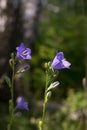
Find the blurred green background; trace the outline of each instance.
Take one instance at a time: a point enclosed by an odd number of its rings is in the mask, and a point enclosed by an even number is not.
[[[24,81],[23,79],[22,83],[24,86],[24,92],[28,100],[30,110],[29,111],[29,112],[17,110],[16,116],[13,127],[13,130],[38,130],[38,122],[41,118],[43,97],[45,81],[45,76],[44,63],[52,60],[54,57],[57,51],[63,51],[67,60],[72,63],[70,69],[68,69],[60,70],[58,76],[54,79],[59,81],[60,83],[59,87],[53,90],[51,99],[50,100],[47,106],[45,130],[87,130],[87,84],[85,80],[86,78],[87,80],[87,1],[85,0],[46,0],[44,1],[42,0],[42,4],[38,27],[38,32],[37,37],[35,41],[35,43],[32,47],[32,61],[28,61],[31,67],[30,71],[26,72],[24,75]],[[0,130],[6,130],[6,126],[8,118],[8,103],[2,102],[0,104]]]

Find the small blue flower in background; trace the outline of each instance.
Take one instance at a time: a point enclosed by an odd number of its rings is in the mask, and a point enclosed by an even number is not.
[[[29,60],[32,59],[31,54],[30,56],[31,52],[31,49],[30,48],[26,48],[22,42],[20,45],[21,46],[16,47],[17,52],[16,55],[17,58],[22,60],[29,59]]]
[[[28,105],[25,101],[23,96],[19,96],[17,99],[17,106],[20,110],[21,109],[29,110]]]
[[[56,56],[55,57],[52,62],[51,67],[54,69],[60,69],[69,68],[70,66],[72,64],[64,59],[64,56],[63,52],[57,52]]]

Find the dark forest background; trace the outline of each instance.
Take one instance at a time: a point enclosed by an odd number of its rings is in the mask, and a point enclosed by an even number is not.
[[[0,0],[0,118],[0,130],[6,130],[6,126],[8,117],[8,101],[10,97],[9,87],[4,83],[4,75],[11,76],[11,70],[9,66],[9,60],[11,52],[16,52],[16,48],[22,41],[28,47],[32,48],[32,61],[29,61],[30,68],[28,72],[25,72],[21,78],[15,81],[15,99],[21,94],[25,96],[29,103],[30,110],[28,113],[25,111],[17,112],[17,118],[15,119],[13,129],[18,130],[29,130],[38,129],[38,122],[41,116],[44,87],[45,82],[44,73],[44,62],[52,61],[57,51],[63,51],[67,60],[71,62],[71,68],[67,70],[60,70],[58,75],[55,80],[59,80],[60,86],[55,90],[53,90],[52,96],[49,102],[47,107],[46,126],[46,130],[87,130],[87,70],[87,0],[13,0]]]

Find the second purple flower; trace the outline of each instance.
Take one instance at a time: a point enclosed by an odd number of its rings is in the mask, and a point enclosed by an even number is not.
[[[64,57],[64,53],[62,52],[57,52],[56,56],[55,57],[52,62],[51,67],[54,69],[60,69],[69,68],[71,64],[70,62],[66,61]]]

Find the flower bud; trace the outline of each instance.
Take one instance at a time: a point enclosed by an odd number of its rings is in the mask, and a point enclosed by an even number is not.
[[[43,130],[42,129],[43,122],[41,121],[39,121],[39,130]]]
[[[22,73],[28,70],[29,70],[30,66],[27,64],[20,66],[20,69],[19,67],[16,73],[17,74]]]
[[[47,64],[46,62],[44,66],[45,68],[47,71],[50,67],[50,62],[47,62]]]
[[[54,83],[51,83],[47,90],[48,91],[54,88],[55,88],[60,84],[59,81],[55,81]]]

